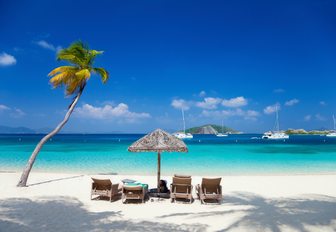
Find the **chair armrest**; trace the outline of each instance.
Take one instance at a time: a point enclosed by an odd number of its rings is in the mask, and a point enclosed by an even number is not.
[[[119,184],[113,184],[111,187],[112,194],[113,193],[118,193],[119,191]]]
[[[170,184],[170,187],[171,193],[175,192],[175,189],[173,184]]]
[[[222,195],[222,187],[223,186],[219,185],[219,194]]]

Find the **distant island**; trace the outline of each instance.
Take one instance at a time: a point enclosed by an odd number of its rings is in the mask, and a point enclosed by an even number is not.
[[[26,127],[12,127],[4,126],[0,126],[0,133],[5,134],[29,134],[36,133],[36,131]]]
[[[0,125],[0,134],[42,134],[50,132],[53,129],[49,128],[32,129],[30,128],[21,126],[19,127],[12,127]]]
[[[222,126],[218,125],[210,124],[201,126],[197,127],[193,127],[188,129],[186,129],[186,133],[197,134],[209,134],[226,133],[239,133],[239,132],[231,128],[225,126],[224,125],[222,130]]]

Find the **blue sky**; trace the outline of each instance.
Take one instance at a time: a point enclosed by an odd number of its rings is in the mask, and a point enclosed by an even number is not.
[[[282,128],[300,128],[311,129],[332,127],[332,114],[336,114],[336,24],[336,1],[99,1],[59,1],[0,1],[0,125],[25,126],[33,128],[54,127],[62,118],[71,99],[65,98],[63,89],[53,90],[48,83],[47,72],[62,64],[55,59],[57,50],[66,47],[72,42],[80,39],[90,44],[91,48],[106,52],[96,60],[96,65],[105,67],[111,74],[109,82],[104,86],[95,75],[90,81],[79,103],[78,108],[64,130],[75,132],[146,132],[159,127],[170,130],[176,130],[182,127],[180,106],[186,109],[187,127],[209,123],[224,124],[244,132],[261,132],[274,128],[274,107],[277,103],[280,108],[280,124]]]

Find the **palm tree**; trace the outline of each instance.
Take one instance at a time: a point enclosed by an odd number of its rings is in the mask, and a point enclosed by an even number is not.
[[[51,85],[55,88],[64,86],[66,88],[65,93],[68,96],[74,96],[72,103],[69,105],[68,110],[64,118],[55,129],[41,139],[35,148],[27,164],[17,185],[19,187],[25,187],[26,185],[29,174],[33,166],[35,160],[43,145],[52,137],[60,131],[69,119],[92,73],[95,73],[101,76],[102,82],[104,83],[108,80],[109,76],[108,72],[103,68],[92,67],[96,56],[102,54],[102,51],[90,50],[88,46],[79,41],[73,43],[67,48],[61,50],[57,56],[57,60],[61,60],[69,62],[72,66],[61,66],[53,70],[47,75],[51,77],[50,81]]]

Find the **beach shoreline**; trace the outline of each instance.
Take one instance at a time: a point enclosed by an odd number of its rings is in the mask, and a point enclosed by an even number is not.
[[[309,173],[305,172],[292,172],[288,173],[278,171],[280,172],[269,173],[259,172],[261,173],[256,172],[240,173],[242,174],[236,173],[228,173],[220,175],[209,174],[201,175],[194,175],[191,173],[177,173],[179,174],[207,177],[232,177],[236,176],[239,177],[252,176],[256,177],[261,176],[259,177],[266,176],[324,176],[335,175],[336,177],[336,171],[334,172],[313,172]],[[130,174],[118,173],[110,172],[112,173],[83,172],[73,171],[63,171],[38,170],[34,170],[33,172],[39,174],[52,174],[59,175],[57,174],[73,175],[77,175],[100,176],[143,176],[150,177],[155,176],[156,172],[154,171],[153,170],[153,174],[131,173]],[[23,170],[0,170],[0,174],[3,173],[14,173],[21,174]],[[170,175],[162,174],[165,176],[172,176],[172,174]]]
[[[50,231],[146,231],[155,229],[162,231],[273,231],[277,228],[281,231],[336,231],[336,192],[335,175],[244,176],[222,176],[223,200],[222,205],[202,205],[193,190],[194,200],[193,204],[171,203],[169,199],[160,201],[150,200],[143,204],[122,204],[121,200],[110,202],[102,200],[90,200],[91,177],[102,178],[109,178],[114,183],[119,183],[126,178],[149,184],[150,189],[156,186],[156,176],[114,175],[94,175],[59,173],[46,173],[32,172],[28,181],[28,187],[19,189],[15,186],[21,173],[0,173],[0,227],[8,231],[43,231],[45,227]],[[201,176],[193,176],[192,185],[201,183]],[[162,176],[170,185],[172,176]],[[21,212],[30,212],[25,215]]]

